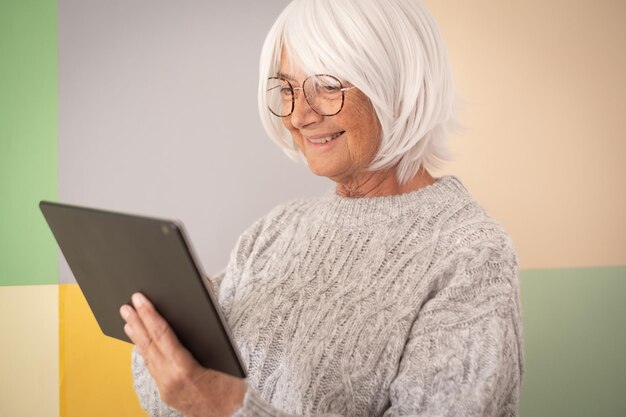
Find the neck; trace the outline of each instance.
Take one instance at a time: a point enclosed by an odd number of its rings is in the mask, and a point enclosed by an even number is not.
[[[397,195],[415,191],[426,186],[433,184],[435,180],[426,169],[420,168],[415,176],[406,183],[400,184],[397,180],[394,169],[371,172],[359,179],[349,182],[341,183],[337,182],[336,193],[341,196],[353,198],[374,197]]]

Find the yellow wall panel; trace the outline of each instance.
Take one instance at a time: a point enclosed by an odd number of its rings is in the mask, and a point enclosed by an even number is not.
[[[59,417],[58,360],[58,285],[47,285],[45,286],[0,286],[0,328],[2,332],[0,347],[0,416],[13,417]]]
[[[61,417],[103,417],[120,416],[129,417],[146,415],[141,409],[133,389],[130,362],[131,345],[106,336],[101,331],[78,285],[74,284],[61,284],[59,293],[60,341],[60,401]]]
[[[425,0],[439,24],[448,46],[459,93],[464,100],[459,116],[466,129],[450,137],[450,143],[456,159],[445,170],[459,175],[473,194],[491,214],[503,223],[515,241],[523,269],[626,265],[626,187],[622,184],[626,174],[626,79],[626,49],[623,44],[626,37],[626,1],[579,1]]]

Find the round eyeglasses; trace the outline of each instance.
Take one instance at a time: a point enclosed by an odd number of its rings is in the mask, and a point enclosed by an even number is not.
[[[323,74],[313,75],[305,79],[301,87],[293,87],[290,81],[282,77],[269,77],[266,92],[266,99],[268,107],[271,113],[279,117],[285,117],[289,116],[293,113],[300,89],[304,93],[305,99],[313,111],[322,116],[333,116],[339,113],[343,108],[345,97],[344,92],[356,87],[344,87],[339,79],[331,75]]]

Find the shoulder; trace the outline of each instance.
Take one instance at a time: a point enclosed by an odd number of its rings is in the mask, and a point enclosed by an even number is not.
[[[232,288],[238,282],[241,271],[243,271],[247,263],[275,241],[278,236],[293,229],[293,224],[296,223],[315,201],[314,199],[295,199],[290,201],[280,204],[272,209],[266,214],[255,221],[240,235],[230,255],[228,265],[223,274],[220,286],[220,292],[229,292],[223,288]],[[226,304],[223,298],[221,301],[223,306]]]
[[[506,286],[513,288],[518,287],[518,259],[513,241],[501,223],[490,216],[487,212],[470,194],[455,177],[451,179],[460,186],[458,192],[453,193],[435,209],[434,219],[438,225],[434,233],[436,237],[433,249],[435,268],[440,272],[437,287],[453,284],[468,285],[488,284],[497,281]]]
[[[456,254],[457,257],[470,256],[472,252],[488,250],[495,256],[502,256],[515,257],[515,249],[512,239],[501,223],[492,217],[488,213],[470,194],[457,178],[451,177],[448,181],[457,183],[459,192],[451,193],[448,199],[444,201],[437,207],[435,216],[439,225],[439,244],[442,248],[447,248],[445,254],[449,256]]]
[[[445,242],[450,255],[456,254],[457,257],[474,257],[481,252],[487,252],[494,258],[508,258],[512,261],[516,256],[514,244],[510,236],[500,222],[490,217],[478,203],[474,202],[466,206],[464,212],[456,216],[451,216],[443,227]]]
[[[429,274],[429,298],[421,313],[427,316],[436,312],[445,312],[438,316],[443,321],[425,327],[424,331],[434,330],[443,323],[450,326],[477,320],[481,317],[505,317],[513,323],[514,328],[519,330],[521,312],[519,282],[519,264],[513,240],[502,225],[488,214],[469,194],[450,200],[443,209],[445,213],[433,249],[433,260]]]

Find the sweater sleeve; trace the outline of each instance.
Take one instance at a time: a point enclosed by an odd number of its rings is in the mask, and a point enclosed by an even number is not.
[[[396,377],[390,388],[391,405],[384,416],[517,416],[523,366],[521,337],[519,290],[517,261],[509,238],[503,241],[504,248],[496,242],[489,242],[481,247],[462,251],[447,273],[446,283],[425,303],[412,327]]]
[[[456,255],[457,259],[437,283],[432,296],[422,307],[411,329],[396,376],[389,388],[389,406],[383,417],[418,416],[426,417],[455,416],[517,416],[523,364],[521,336],[517,261],[511,246],[502,250],[488,243],[484,248],[461,251]],[[242,407],[236,412],[235,417],[290,417],[263,400],[253,388],[248,387]],[[335,416],[323,413],[324,417]]]
[[[134,347],[132,353],[132,372],[134,383],[134,388],[137,393],[140,404],[150,417],[182,417],[182,415],[165,403],[161,401],[157,386],[149,372],[145,366],[143,359]]]

